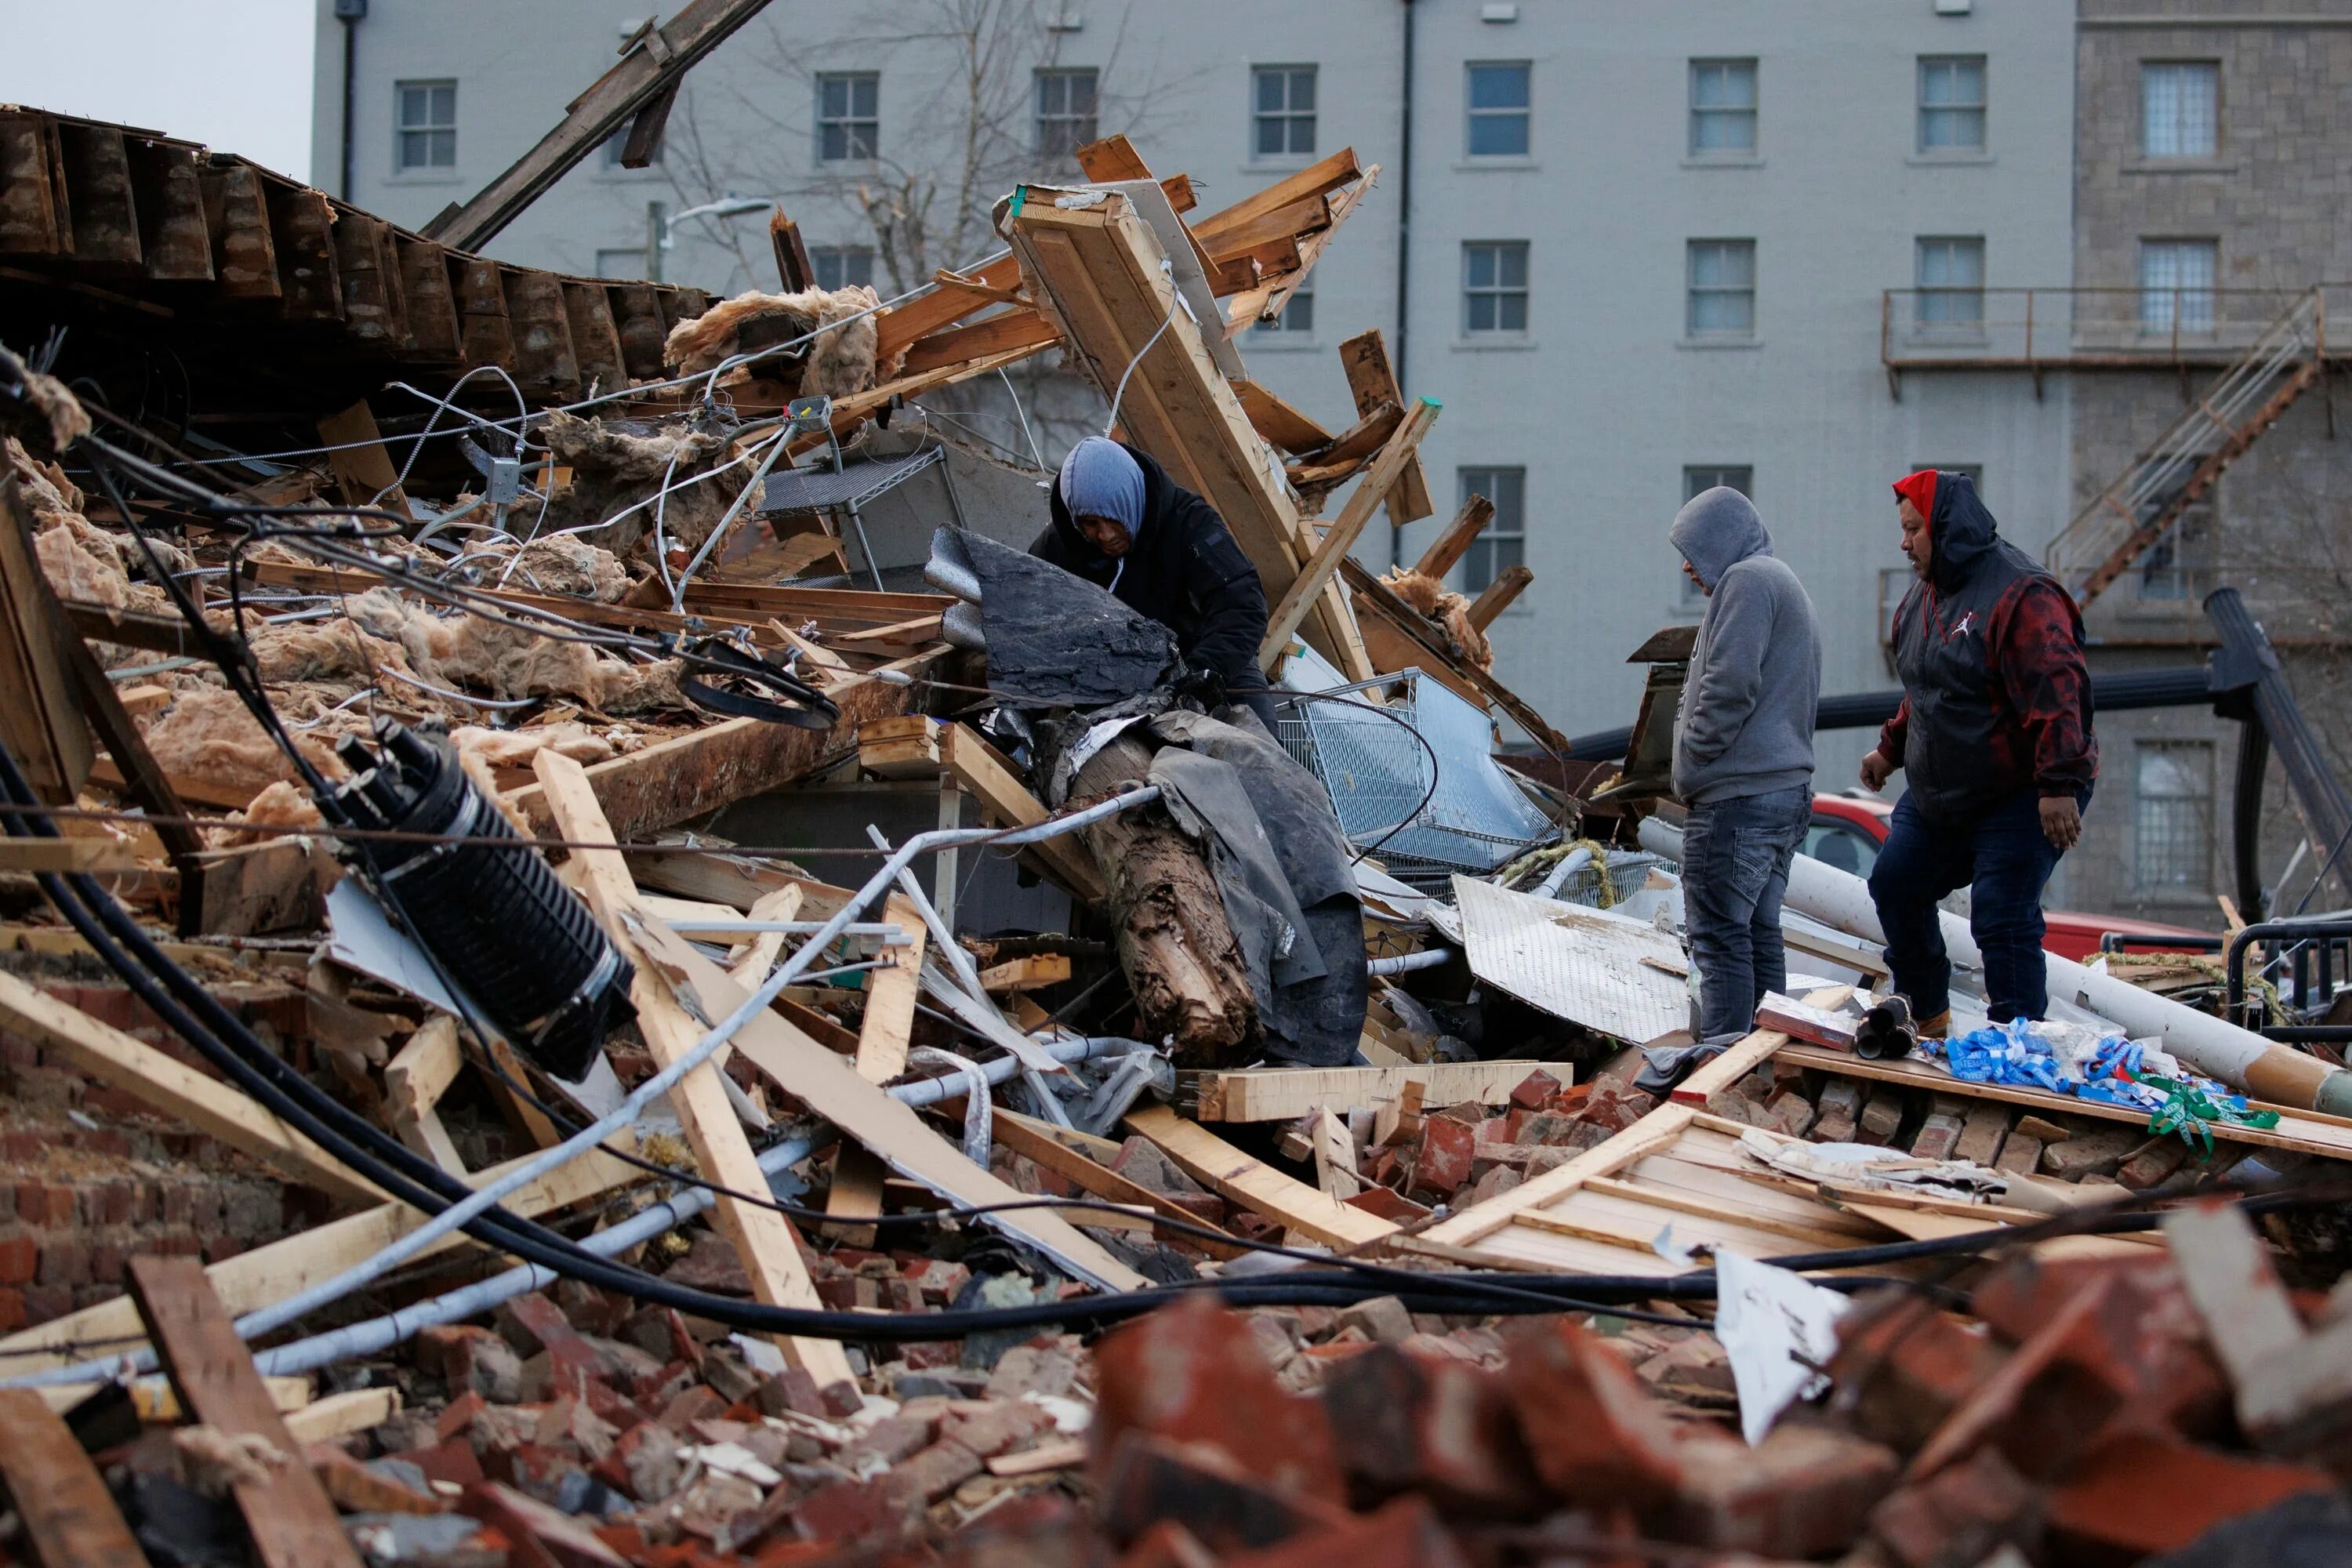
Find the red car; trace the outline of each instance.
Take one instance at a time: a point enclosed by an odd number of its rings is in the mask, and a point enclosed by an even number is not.
[[[1825,864],[1857,876],[1867,877],[1889,832],[1892,805],[1873,797],[1831,794],[1815,797],[1812,822],[1801,851]],[[2134,936],[2169,937],[2203,935],[2187,928],[2123,917],[2045,910],[2045,950],[2084,963],[2098,952],[2103,933],[2116,931]]]

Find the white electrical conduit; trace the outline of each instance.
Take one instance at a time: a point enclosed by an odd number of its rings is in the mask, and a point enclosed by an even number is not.
[[[2261,1036],[2045,950],[2048,992],[2110,1020],[2136,1038],[2158,1037],[2165,1049],[2198,1071],[2263,1102],[2352,1116],[2352,1074]],[[1843,931],[1883,945],[1885,933],[1865,880],[1801,854],[1792,859],[1784,901],[1790,908]],[[1981,956],[1967,921],[1947,911],[1940,914],[1943,939],[1951,963],[1982,969]],[[1642,822],[1639,834],[1644,849],[1680,861],[1682,831],[1652,816]]]
[[[686,937],[749,933],[812,934],[824,928],[824,922],[693,917],[679,916],[663,921],[676,933]],[[912,936],[896,922],[853,922],[837,934],[848,938],[879,938],[885,947],[911,945]]]
[[[1366,971],[1369,976],[1380,976],[1440,966],[1454,956],[1452,949],[1433,948],[1425,951],[1395,956],[1369,959]]]
[[[1160,786],[1146,786],[1111,798],[1082,811],[1008,833],[994,829],[937,829],[916,836],[896,849],[835,915],[778,966],[756,990],[675,1062],[641,1083],[612,1112],[454,1204],[371,1257],[304,1290],[239,1318],[235,1325],[243,1339],[258,1338],[364,1288],[496,1205],[504,1196],[580,1157],[638,1120],[653,1101],[712,1057],[751,1018],[764,1011],[854,920],[856,913],[883,891],[917,857],[934,848],[981,843],[1025,844],[1051,838],[1160,797]],[[54,1370],[31,1376],[37,1383],[75,1382]],[[142,1371],[153,1366],[152,1348],[141,1352]],[[24,1378],[0,1386],[31,1385]],[[85,1368],[82,1381],[101,1374]]]
[[[466,1321],[515,1297],[550,1286],[559,1276],[541,1265],[521,1265],[440,1297],[411,1304],[389,1314],[256,1353],[256,1363],[265,1375],[297,1375],[353,1357],[379,1354],[428,1327]],[[666,1199],[581,1240],[583,1249],[601,1258],[611,1258],[683,1224],[713,1205],[716,1197],[708,1188],[686,1186]],[[891,1088],[885,1092],[912,1108],[934,1104],[971,1091],[967,1075],[960,1072]],[[1046,1047],[1059,1061],[1076,1061],[1117,1055],[1140,1047],[1140,1043],[1111,1037],[1060,1041]],[[820,1145],[819,1139],[796,1136],[760,1152],[757,1163],[772,1177],[810,1156]],[[979,1071],[990,1085],[1012,1079],[1021,1064],[1008,1056],[980,1065]]]

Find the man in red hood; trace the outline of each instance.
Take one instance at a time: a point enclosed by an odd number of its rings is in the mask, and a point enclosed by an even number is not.
[[[1907,997],[1923,1035],[1942,1037],[1949,1027],[1948,964],[1937,901],[1960,886],[1971,887],[1971,929],[1983,955],[1989,1011],[1993,1021],[2042,1018],[2047,1004],[2041,895],[2060,857],[2076,843],[2098,767],[2080,614],[2071,595],[2039,564],[2000,538],[1969,475],[1949,470],[1916,472],[1895,484],[1904,550],[1917,578],[1895,615],[1895,650],[1905,699],[1860,770],[1863,783],[1877,791],[1898,768],[1909,776],[1869,882],[1885,932],[1894,988]]]

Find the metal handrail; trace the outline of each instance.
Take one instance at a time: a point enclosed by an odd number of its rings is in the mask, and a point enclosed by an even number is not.
[[[2202,288],[2178,286],[2162,291],[2133,286],[1937,288],[1890,289],[1882,291],[1881,360],[1890,374],[1907,369],[1992,367],[2032,369],[2173,367],[2212,364],[2234,359],[2263,336],[2283,310],[2314,289],[2339,292],[2338,305],[2352,303],[2352,281],[2327,280],[2302,289]],[[1924,297],[1975,296],[1981,309],[1973,321],[1919,321],[1916,301]],[[2150,296],[2170,294],[2164,325],[2151,333],[2143,309]],[[2200,328],[2190,322],[2186,306],[2208,302],[2211,325]],[[2126,304],[2126,310],[2100,313],[2095,308],[2105,300]]]

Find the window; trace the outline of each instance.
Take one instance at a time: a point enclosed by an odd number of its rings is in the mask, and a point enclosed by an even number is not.
[[[872,285],[874,279],[875,251],[869,247],[824,246],[811,248],[809,254],[816,285],[827,291],[856,285]]]
[[[1462,591],[1475,595],[1492,584],[1503,572],[1525,563],[1525,468],[1517,467],[1482,467],[1458,468],[1458,499],[1465,504],[1474,495],[1483,495],[1495,504],[1492,520],[1462,557]]]
[[[2140,325],[2145,331],[2211,332],[2214,329],[2214,288],[2218,271],[2218,242],[2210,239],[2183,240],[2143,239],[2140,249]]]
[[[1289,296],[1281,311],[1273,319],[1257,321],[1251,329],[1255,335],[1294,334],[1302,335],[1311,334],[1314,328],[1314,297],[1310,282],[1302,285]]]
[[[1867,878],[1873,869],[1879,852],[1879,842],[1857,825],[1826,815],[1816,815],[1808,827],[1801,853],[1854,877]]]
[[[1922,237],[1916,240],[1915,305],[1916,325],[1924,330],[1981,330],[1984,317],[1985,244],[1981,237]]]
[[[1691,240],[1687,247],[1688,295],[1686,326],[1691,337],[1753,336],[1755,327],[1755,241],[1740,240]]]
[[[396,167],[401,172],[455,169],[457,137],[455,103],[457,84],[453,80],[404,81],[396,83]]]
[[[1986,145],[1986,58],[1981,56],[1921,57],[1918,61],[1918,117],[1917,149],[1922,154],[1982,152]]]
[[[1044,69],[1035,72],[1036,149],[1041,156],[1049,158],[1067,156],[1079,147],[1097,140],[1097,70],[1087,68]]]
[[[1465,299],[1465,331],[1469,333],[1521,333],[1527,330],[1528,307],[1528,244],[1523,241],[1472,242],[1464,244]]]
[[[2135,565],[2135,599],[2154,610],[2168,606],[2182,612],[2192,610],[2209,584],[2212,560],[2212,527],[2218,496],[2210,489],[2183,508],[2172,524],[2142,552]],[[2178,485],[2157,491],[2139,505],[2137,514],[2144,523],[2152,522],[2176,501],[2179,492]]]
[[[1753,59],[1691,59],[1689,150],[1694,156],[1752,153],[1758,146],[1758,62]]]
[[[614,132],[602,144],[599,161],[601,168],[610,171],[625,170],[626,166],[623,161],[631,129],[627,123]],[[656,137],[647,167],[658,166],[662,161],[666,139],[666,127],[664,132]]]
[[[1752,499],[1752,467],[1745,465],[1732,466],[1715,465],[1711,466],[1685,466],[1683,470],[1683,493],[1685,503],[1709,489],[1727,486]],[[1706,595],[1677,568],[1681,602],[1687,606],[1705,605]]]
[[[1316,66],[1257,66],[1253,72],[1253,120],[1252,155],[1258,159],[1313,154],[1316,147]]]
[[[595,276],[602,279],[641,279],[647,276],[646,253],[642,246],[625,247],[600,248],[595,251]]]
[[[1889,652],[1889,666],[1892,670],[1892,652],[1895,638],[1895,620],[1904,601],[1916,578],[1912,569],[1907,565],[1881,568],[1879,574],[1879,625],[1881,644]]]
[[[2139,890],[2202,893],[2210,889],[2213,793],[2213,747],[2210,742],[2142,742],[2137,746],[2134,807],[2135,880]]]
[[[1467,132],[1465,152],[1469,157],[1524,157],[1530,153],[1531,65],[1525,61],[1476,63],[1466,66]]]
[[[820,162],[869,161],[878,154],[878,72],[854,73],[821,73],[816,77],[818,158]]]
[[[2143,65],[2143,155],[2151,159],[2192,159],[2215,157],[2218,152],[2218,61],[2149,62]]]

